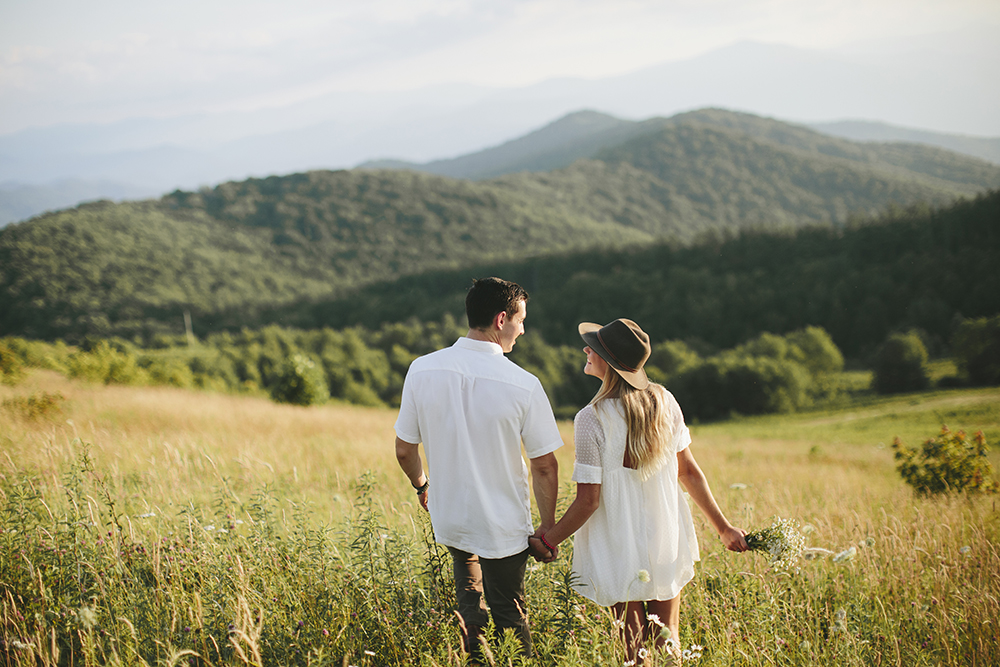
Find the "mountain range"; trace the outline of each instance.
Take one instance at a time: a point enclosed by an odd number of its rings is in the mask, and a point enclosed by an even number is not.
[[[159,199],[126,203],[98,202],[36,218],[0,229],[0,334],[77,338],[84,335],[144,335],[173,330],[186,309],[207,329],[268,321],[268,313],[303,300],[329,299],[374,282],[446,269],[474,268],[485,263],[666,242],[682,246],[747,229],[794,229],[812,225],[840,227],[895,207],[946,204],[1000,187],[1000,166],[945,150],[913,144],[860,144],[771,119],[712,109],[634,123],[592,112],[574,113],[525,138],[493,149],[496,157],[480,154],[435,166],[463,178],[422,171],[427,164],[398,169],[318,171],[225,183],[196,191],[175,191]],[[503,165],[503,174],[486,179],[491,165]]]
[[[936,129],[906,138],[878,134],[867,139],[949,143],[944,147],[996,161],[996,139],[940,136],[948,127],[993,136],[1000,134],[1000,89],[988,83],[999,62],[970,62],[932,42],[907,46],[907,59],[895,59],[873,53],[839,52],[742,42],[679,62],[665,63],[618,76],[596,79],[555,79],[520,88],[502,89],[468,85],[437,86],[393,93],[332,93],[289,106],[248,111],[155,118],[131,118],[105,124],[79,124],[23,129],[0,137],[0,215],[32,215],[47,209],[28,209],[3,203],[8,196],[23,199],[40,195],[19,190],[25,186],[47,187],[45,204],[49,210],[78,203],[72,191],[57,184],[62,181],[85,181],[94,198],[123,198],[122,191],[158,195],[176,188],[191,189],[226,181],[319,169],[346,168],[384,156],[419,163],[471,154],[523,135],[575,110],[594,109],[622,119],[641,119],[712,106],[805,123],[847,119],[878,119],[904,127]],[[993,145],[980,151],[981,142]]]

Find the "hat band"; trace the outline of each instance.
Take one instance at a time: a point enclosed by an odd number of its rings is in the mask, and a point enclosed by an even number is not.
[[[622,362],[613,352],[604,341],[600,329],[596,333],[599,340],[604,348],[613,359],[627,372],[638,372],[638,369],[630,367],[630,366]]]

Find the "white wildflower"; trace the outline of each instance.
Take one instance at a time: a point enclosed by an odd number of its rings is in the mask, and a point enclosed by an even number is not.
[[[846,609],[840,608],[836,610],[834,617],[834,624],[831,631],[838,632],[842,632],[846,633],[848,629],[846,621],[847,617]]]
[[[21,650],[30,650],[34,648],[33,644],[29,643],[23,643],[19,641],[15,640],[12,643],[13,648]]]
[[[648,656],[649,652],[645,647],[641,647],[638,652],[638,658],[643,661],[645,661]]]
[[[959,549],[959,553],[963,554],[963,555],[967,554],[971,552],[971,546],[966,545],[968,546],[964,546]]]
[[[648,571],[642,568],[637,574],[638,580],[641,582],[646,583],[650,581],[650,575]]]
[[[138,515],[134,518],[142,519],[155,517],[157,515],[153,512],[149,512],[139,515]]]
[[[366,649],[365,651],[364,649],[364,654],[370,656],[376,656],[376,653],[372,651]]]
[[[849,548],[836,554],[833,558],[833,563],[840,563],[849,561],[854,559],[857,553],[857,548],[853,546]]]
[[[216,527],[215,525],[207,525],[209,526],[205,526],[204,529],[206,531],[213,531],[217,528]]]
[[[819,559],[828,556],[834,555],[834,552],[827,549],[816,547],[803,549],[803,558],[808,561]]]
[[[86,629],[92,629],[97,623],[97,615],[93,608],[84,606],[77,610],[77,616],[82,626]]]
[[[660,619],[658,615],[654,614],[648,614],[647,619],[653,623],[661,628],[665,627],[665,625]]]
[[[734,483],[730,485],[730,489],[739,490],[747,489],[748,485],[744,483]]]
[[[612,623],[615,628],[620,630],[624,629],[625,625],[625,624],[624,620],[620,619],[614,619]]]

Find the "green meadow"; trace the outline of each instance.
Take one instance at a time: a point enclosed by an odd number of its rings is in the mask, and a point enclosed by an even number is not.
[[[0,660],[3,665],[462,665],[447,551],[433,543],[428,516],[419,509],[392,453],[394,410],[334,403],[303,408],[251,397],[172,388],[88,384],[36,369],[20,384],[0,387]],[[943,424],[1000,442],[1000,388],[939,390],[902,396],[858,398],[825,410],[692,425],[693,449],[729,519],[748,530],[766,527],[777,517],[796,520],[806,536],[808,549],[795,572],[775,572],[761,553],[728,553],[696,510],[702,557],[695,578],[683,591],[681,641],[691,665],[1000,665],[1000,513],[995,495],[920,497],[896,473],[891,444],[897,436],[910,446],[937,435]],[[571,592],[571,546],[568,542],[554,565],[530,565],[527,584],[537,655],[529,661],[515,656],[512,638],[496,637],[492,659],[499,665],[622,665],[625,656],[610,614]],[[572,498],[572,422],[560,425],[567,445],[559,451],[563,509]],[[996,471],[1000,461],[995,450],[989,456]]]

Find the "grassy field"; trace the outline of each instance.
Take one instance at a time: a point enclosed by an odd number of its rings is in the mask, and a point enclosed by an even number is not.
[[[37,370],[16,387],[0,386],[0,623],[0,664],[243,665],[460,665],[448,554],[429,539],[429,523],[395,463],[392,446],[394,411],[340,405],[300,408],[254,399],[185,390],[87,385]],[[1000,441],[1000,389],[942,391],[873,400],[830,410],[694,426],[693,449],[729,519],[749,530],[768,526],[774,517],[795,518],[805,529],[812,557],[791,575],[772,571],[765,556],[727,553],[696,510],[703,562],[684,592],[681,633],[683,647],[704,646],[694,665],[1000,665],[1000,516],[995,497],[916,497],[895,472],[891,444],[896,435],[913,446],[948,427],[983,432],[991,444]],[[538,656],[529,665],[621,665],[623,656],[609,613],[575,595],[569,587],[570,544],[555,565],[531,567],[527,584]],[[563,506],[572,498],[572,424],[564,423],[560,456]],[[518,664],[508,640],[495,646],[496,664]]]

